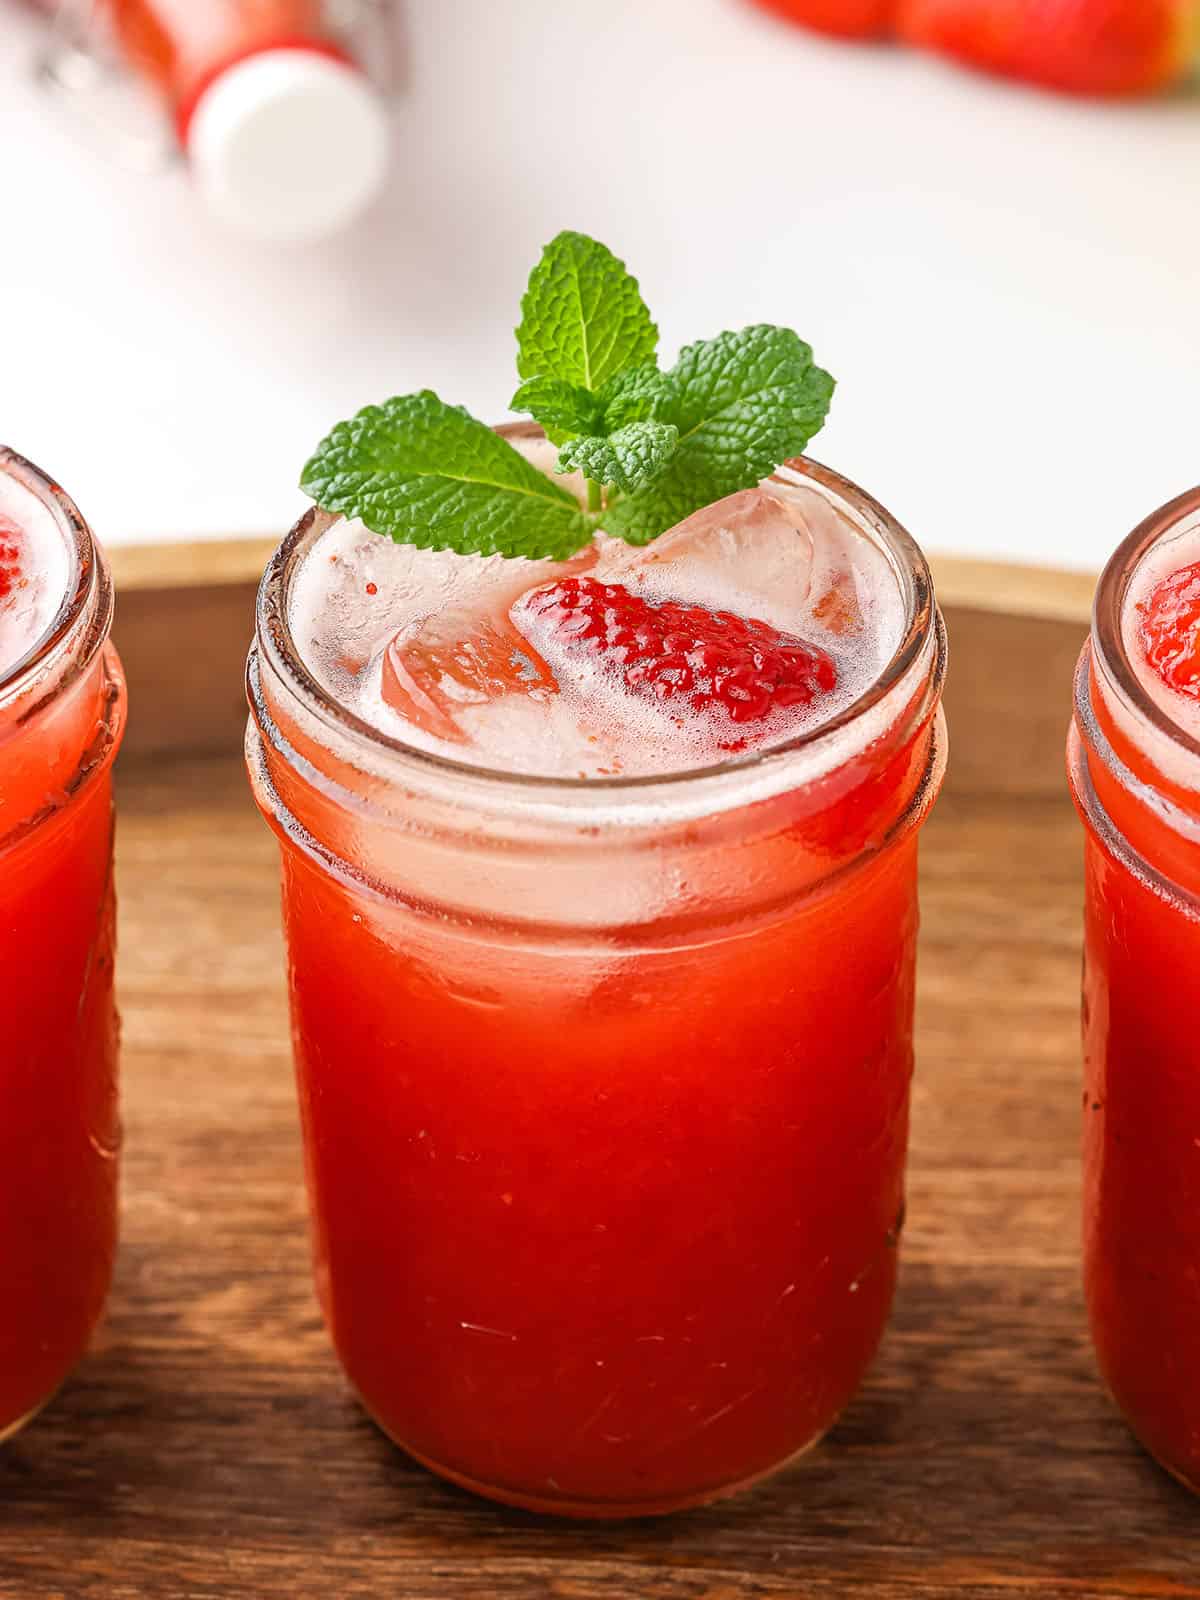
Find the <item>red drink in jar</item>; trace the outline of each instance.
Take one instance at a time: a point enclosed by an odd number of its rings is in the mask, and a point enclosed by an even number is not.
[[[110,765],[124,725],[124,688],[116,656],[107,642],[113,596],[103,558],[72,502],[32,465],[0,449],[0,1007],[5,1015],[0,1045],[0,1439],[13,1432],[47,1400],[78,1359],[102,1311],[115,1254],[117,1159],[117,1021],[113,997],[114,918]]]
[[[1200,1051],[1195,1028],[1200,986],[1200,491],[1193,491],[1155,513],[1116,552],[1100,579],[1091,638],[1080,661],[1068,757],[1073,793],[1085,827],[1086,899],[1084,991],[1084,1264],[1091,1329],[1103,1378],[1134,1430],[1160,1462],[1194,1489],[1200,1488]]]
[[[809,462],[793,462],[765,484],[707,508],[641,551],[602,538],[568,564],[509,562],[398,547],[318,511],[301,520],[266,573],[251,661],[248,757],[257,800],[280,840],[293,1024],[320,1297],[345,1372],[380,1425],[417,1458],[458,1482],[517,1505],[584,1516],[667,1511],[732,1492],[815,1442],[850,1399],[874,1354],[891,1305],[903,1206],[912,1034],[918,829],[941,781],[943,639],[922,556],[889,515],[847,481]],[[704,653],[754,651],[762,675],[714,705],[671,652],[684,637]],[[507,430],[535,460],[546,454],[534,428]]]

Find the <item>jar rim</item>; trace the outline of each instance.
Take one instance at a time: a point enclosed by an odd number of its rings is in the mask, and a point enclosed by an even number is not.
[[[881,504],[842,475],[806,456],[785,461],[769,481],[789,482],[783,472],[821,487],[874,535],[891,565],[904,601],[904,631],[891,658],[861,694],[831,720],[762,750],[732,755],[715,764],[633,776],[577,777],[518,772],[456,760],[387,734],[339,703],[308,668],[291,634],[288,599],[291,580],[309,548],[338,518],[313,506],[290,529],[267,566],[258,592],[256,643],[269,662],[274,676],[315,720],[359,749],[411,771],[550,797],[591,795],[609,804],[625,793],[632,799],[654,791],[742,779],[766,771],[802,751],[826,747],[837,734],[879,705],[914,668],[933,638],[938,649],[933,671],[939,682],[944,666],[944,649],[929,567],[916,541]],[[537,424],[519,422],[500,425],[496,431],[506,438],[541,436]]]
[[[1125,644],[1123,620],[1129,588],[1142,561],[1154,546],[1176,530],[1187,517],[1200,514],[1200,486],[1193,487],[1161,506],[1141,522],[1115,549],[1102,571],[1095,592],[1092,617],[1093,660],[1104,679],[1131,715],[1148,723],[1153,730],[1200,764],[1200,740],[1190,734],[1146,688],[1136,671]]]
[[[68,546],[71,560],[70,578],[59,606],[42,633],[25,653],[0,672],[0,707],[18,703],[37,687],[38,681],[76,634],[82,621],[90,618],[86,639],[50,692],[52,697],[68,687],[88,666],[109,632],[113,609],[113,593],[108,569],[89,527],[72,498],[45,471],[8,446],[0,445],[0,475],[9,477],[37,499],[53,517]],[[35,715],[45,700],[41,698],[21,715],[22,722]]]

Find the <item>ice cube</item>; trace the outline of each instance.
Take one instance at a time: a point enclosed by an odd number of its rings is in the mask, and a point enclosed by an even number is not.
[[[865,624],[862,602],[854,574],[847,568],[840,568],[830,573],[827,583],[821,584],[821,593],[815,597],[812,606],[812,615],[829,633],[848,639],[862,633]]]
[[[848,516],[812,486],[771,481],[706,507],[642,549],[603,536],[569,564],[488,558],[393,545],[349,521],[330,527],[303,565],[291,595],[291,626],[307,661],[335,698],[393,738],[489,768],[564,777],[626,777],[707,765],[735,752],[789,738],[803,725],[837,715],[890,654],[903,616],[886,558]],[[671,662],[655,673],[655,692],[633,692],[612,652],[565,651],[562,639],[532,622],[520,598],[555,581],[587,572],[600,584],[617,584],[657,608],[668,602],[732,614],[827,652],[837,666],[838,685],[803,705],[776,695],[771,713],[746,729],[731,716],[699,715],[686,694],[669,692]]]
[[[559,691],[555,675],[540,654],[515,628],[507,612],[523,593],[553,578],[583,572],[595,564],[597,550],[592,545],[566,562],[500,559],[500,566],[490,563],[467,594],[402,628],[388,644],[383,660],[381,688],[384,699],[393,710],[435,737],[457,743],[469,742],[461,720],[463,710],[509,697],[543,703]]]
[[[670,599],[763,620],[782,630],[796,630],[807,616],[814,555],[814,528],[818,531],[824,502],[814,495],[803,500],[790,493],[777,495],[760,487],[740,491],[694,513],[643,549],[632,552],[605,546],[597,576],[622,583],[651,599]]]
[[[462,604],[408,626],[391,641],[384,655],[381,685],[384,701],[396,712],[434,737],[461,744],[467,739],[460,722],[461,709],[512,694],[544,701],[559,688],[550,668],[534,648],[518,633],[506,616]]]
[[[306,561],[292,595],[290,623],[325,686],[367,720],[401,737],[406,726],[441,742],[465,743],[460,712],[500,696],[521,695],[543,700],[556,692],[553,674],[513,629],[507,614],[512,601],[526,589],[561,574],[586,569],[597,557],[592,546],[568,563],[460,555],[393,544],[348,521],[336,524],[321,540],[321,554]]]

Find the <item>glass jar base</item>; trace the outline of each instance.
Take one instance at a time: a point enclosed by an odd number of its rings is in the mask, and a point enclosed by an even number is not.
[[[1159,1462],[1158,1464],[1179,1484],[1193,1495],[1200,1496],[1200,1481],[1188,1477],[1176,1469]]]
[[[1170,1464],[1152,1448],[1131,1420],[1130,1412],[1117,1398],[1112,1386],[1102,1371],[1101,1376],[1105,1396],[1118,1413],[1133,1439],[1149,1460],[1159,1469],[1192,1494],[1200,1497],[1200,1478],[1189,1477],[1185,1471]]]
[[[428,1458],[397,1440],[377,1422],[385,1436],[407,1455],[428,1471],[482,1498],[528,1512],[581,1521],[610,1521],[654,1517],[700,1508],[740,1494],[789,1467],[817,1446],[825,1436],[823,1432],[780,1462],[725,1486],[655,1499],[623,1501],[588,1501],[550,1495],[542,1496],[488,1483]]]
[[[36,1418],[39,1414],[50,1402],[53,1398],[53,1392],[21,1416],[6,1426],[0,1427],[0,1446],[11,1440]]]

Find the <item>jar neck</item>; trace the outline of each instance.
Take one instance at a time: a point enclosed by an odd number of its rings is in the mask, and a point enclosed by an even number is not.
[[[1167,897],[1194,902],[1200,915],[1200,820],[1127,762],[1110,734],[1113,726],[1095,675],[1091,642],[1084,647],[1076,670],[1074,710],[1068,741],[1068,775],[1075,804],[1094,841],[1119,865]]]
[[[1096,835],[1137,870],[1167,889],[1200,894],[1200,745],[1149,690],[1131,656],[1127,621],[1147,559],[1159,560],[1200,518],[1200,490],[1193,490],[1155,512],[1119,546],[1103,572],[1097,588],[1092,630],[1076,672],[1071,764],[1072,785],[1082,813]]]
[[[20,486],[50,518],[69,555],[67,592],[35,648],[0,678],[0,853],[15,848],[40,826],[65,813],[79,790],[110,763],[123,725],[124,693],[114,658],[105,652],[113,613],[112,584],[104,558],[73,502],[40,470],[11,451],[0,449],[0,473]]]
[[[923,822],[939,790],[946,759],[945,726],[936,692],[922,695],[911,719],[898,723],[867,752],[807,788],[785,789],[759,800],[685,818],[642,816],[624,824],[616,813],[588,822],[523,805],[519,795],[508,813],[494,807],[484,816],[470,805],[396,786],[380,788],[295,742],[296,728],[282,729],[256,651],[251,654],[247,758],[257,803],[285,847],[344,884],[346,891],[498,936],[506,929],[523,937],[535,929],[549,942],[581,937],[616,939],[626,948],[732,936],[790,911],[800,900],[825,897],[905,843]]]

